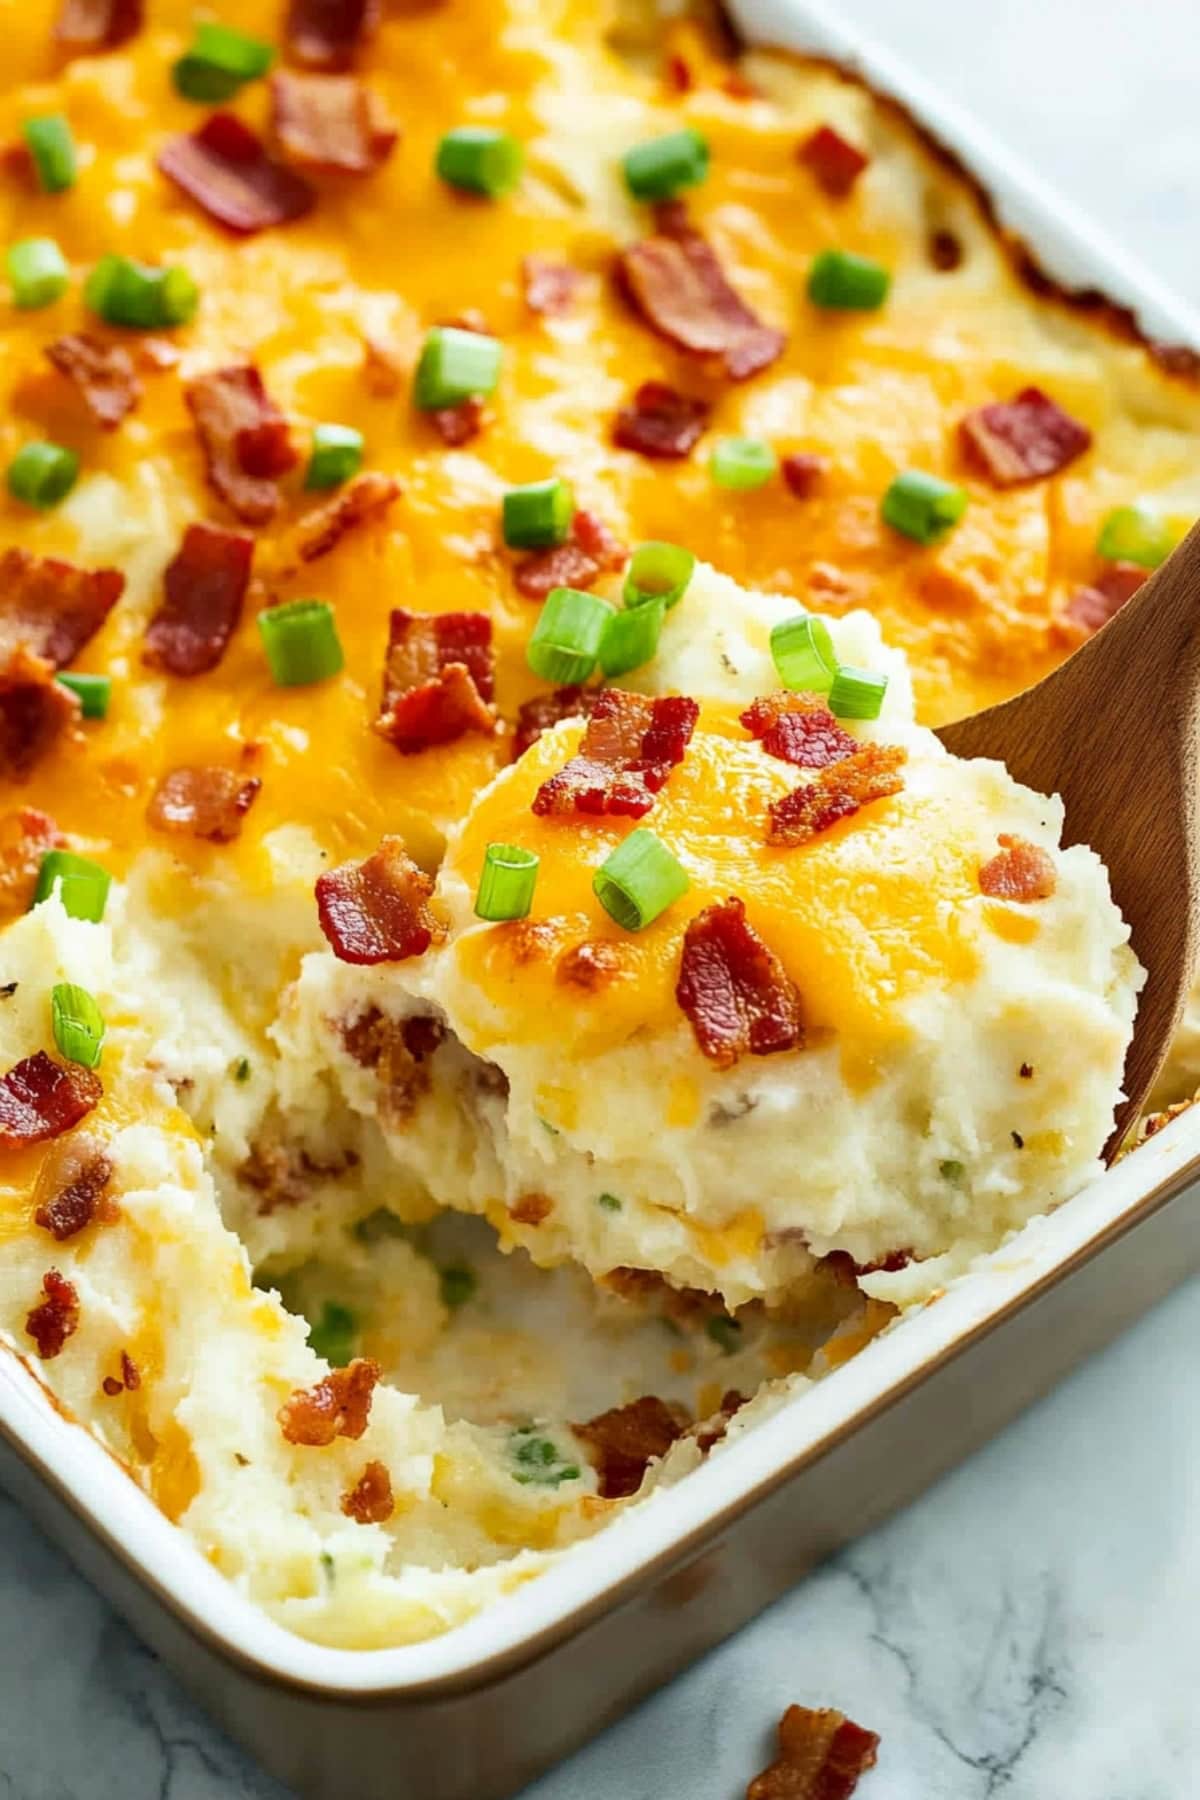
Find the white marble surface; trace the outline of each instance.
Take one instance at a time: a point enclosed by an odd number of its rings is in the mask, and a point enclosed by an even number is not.
[[[1200,1792],[1200,1607],[1200,1419],[1195,1370],[1200,1283],[1193,1283],[902,1517],[814,1576],[741,1635],[530,1791],[524,1800],[731,1800],[770,1752],[770,1723],[791,1699],[837,1703],[884,1735],[880,1765],[859,1790],[865,1800],[1179,1800]],[[846,0],[846,11],[928,67],[1184,295],[1200,303],[1200,39],[1192,0],[1007,0],[989,7],[942,0]],[[0,1800],[285,1800],[209,1723],[7,1502],[0,1499]]]

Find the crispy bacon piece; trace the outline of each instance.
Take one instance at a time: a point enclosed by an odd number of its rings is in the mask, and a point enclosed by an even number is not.
[[[143,25],[144,0],[62,0],[55,27],[55,41],[72,54],[95,53],[115,48],[138,33]]]
[[[372,520],[383,516],[401,492],[400,485],[393,477],[369,470],[356,476],[329,501],[310,510],[298,522],[297,554],[302,562],[311,562],[330,552],[347,533]]]
[[[668,233],[660,232],[631,246],[620,257],[619,268],[624,288],[637,309],[659,333],[685,352],[718,359],[726,374],[737,381],[750,377],[773,363],[785,349],[786,335],[764,324],[727,279],[715,251],[700,233],[679,223]]]
[[[164,572],[164,601],[147,627],[142,661],[180,676],[192,676],[209,671],[219,664],[239,619],[250,574],[254,545],[253,537],[206,523],[195,523],[187,527],[180,548]]]
[[[491,620],[486,614],[461,612],[424,616],[397,609],[391,611],[381,710],[373,728],[406,755],[453,741],[472,730],[490,735],[495,730],[494,689],[494,661]]]
[[[377,95],[356,77],[348,75],[304,74],[283,70],[271,76],[272,130],[282,150],[298,165],[329,173],[366,174],[379,169],[395,148],[398,133]]]
[[[1140,565],[1127,562],[1116,562],[1106,566],[1094,581],[1078,590],[1052,626],[1052,633],[1059,641],[1074,647],[1100,630],[1139,589],[1148,577],[1150,571]]]
[[[384,1523],[393,1516],[395,1503],[389,1471],[383,1463],[373,1459],[365,1467],[358,1481],[341,1499],[341,1510],[347,1516],[360,1523]]]
[[[260,1196],[258,1216],[269,1216],[275,1211],[300,1205],[309,1199],[315,1181],[341,1176],[358,1163],[357,1153],[348,1150],[324,1160],[315,1159],[307,1150],[295,1151],[268,1137],[253,1141],[248,1155],[236,1169],[237,1178]]]
[[[444,1037],[445,1029],[434,1017],[414,1016],[401,1020],[372,1005],[354,1019],[340,1026],[339,1035],[348,1054],[362,1067],[376,1071],[379,1085],[379,1116],[386,1127],[399,1128],[411,1118],[420,1099],[431,1090],[431,1074],[427,1064]]]
[[[4,813],[0,818],[0,920],[23,913],[31,906],[38,872],[47,850],[65,845],[66,839],[51,816],[35,808],[23,807]]]
[[[240,835],[243,819],[261,789],[260,778],[243,776],[233,769],[218,765],[180,766],[159,779],[147,810],[148,823],[154,828],[169,832],[184,833],[205,841],[221,844],[232,842]]]
[[[637,1493],[651,1461],[661,1458],[684,1432],[690,1420],[682,1407],[653,1396],[644,1396],[626,1405],[607,1411],[573,1427],[576,1436],[587,1446],[589,1457],[597,1471],[600,1496],[616,1499]]]
[[[236,515],[246,524],[263,525],[275,514],[281,501],[276,480],[294,466],[298,456],[291,444],[286,419],[267,392],[258,369],[252,364],[227,366],[198,376],[185,385],[184,394],[204,455],[209,483]]]
[[[485,413],[483,400],[477,396],[471,396],[457,405],[428,412],[425,416],[448,447],[461,447],[479,435],[483,428]]]
[[[540,315],[559,315],[569,310],[583,280],[581,272],[568,264],[557,262],[545,256],[534,253],[522,257],[521,269],[524,298],[529,310]]]
[[[434,881],[407,856],[399,837],[384,837],[378,850],[362,862],[344,864],[319,876],[315,888],[320,926],[339,960],[360,966],[399,961],[423,954],[445,929],[427,907]]]
[[[541,784],[531,807],[537,816],[577,813],[641,818],[650,811],[655,797],[686,753],[700,711],[696,702],[684,697],[647,698],[616,689],[602,690],[591,713],[580,748],[562,769]]]
[[[60,1064],[41,1050],[17,1063],[0,1080],[0,1148],[14,1148],[59,1137],[79,1123],[98,1103],[104,1090],[96,1074],[74,1063]]]
[[[76,723],[81,713],[78,697],[54,679],[53,665],[18,642],[0,660],[0,776],[22,782],[65,732]]]
[[[550,1197],[542,1193],[532,1191],[520,1196],[508,1210],[509,1216],[516,1223],[532,1226],[540,1225],[554,1211],[554,1202]]]
[[[298,219],[311,211],[317,196],[307,179],[270,157],[258,135],[235,114],[215,111],[196,131],[170,139],[159,152],[156,166],[214,221],[236,236],[248,235]]]
[[[587,589],[604,573],[622,569],[628,559],[628,550],[595,514],[581,509],[575,513],[570,537],[561,545],[532,552],[517,564],[514,576],[516,588],[526,598],[542,602],[554,587],[565,586]]]
[[[793,453],[782,457],[780,467],[785,483],[791,493],[798,499],[810,499],[819,489],[828,467],[825,457],[812,453]]]
[[[75,333],[58,338],[45,347],[45,354],[50,362],[79,392],[91,416],[101,428],[112,431],[137,404],[142,388],[129,352],[119,345],[108,345],[88,333]]]
[[[123,1349],[120,1356],[121,1372],[120,1378],[106,1377],[102,1383],[102,1389],[106,1396],[114,1398],[125,1392],[135,1392],[141,1388],[141,1376],[138,1367]]]
[[[859,747],[854,754],[821,770],[810,784],[797,788],[770,807],[767,843],[793,848],[803,845],[871,802],[901,792],[904,783],[900,771],[908,756],[902,748],[871,743]]]
[[[965,252],[961,241],[956,233],[947,228],[938,228],[931,233],[928,242],[928,252],[930,261],[933,267],[940,272],[946,273],[956,271],[963,263]]]
[[[1057,871],[1052,857],[1043,849],[1014,834],[1002,833],[998,835],[1001,850],[979,869],[979,884],[981,892],[989,897],[1026,903],[1051,898],[1057,889]]]
[[[66,667],[97,632],[125,588],[125,575],[114,569],[85,570],[57,558],[36,556],[20,548],[9,548],[0,557],[0,646],[22,645],[57,668]]]
[[[960,436],[967,458],[998,488],[1008,488],[1052,476],[1089,449],[1093,434],[1033,385],[1023,390],[1010,402],[996,402],[973,411],[960,422]]]
[[[78,1329],[80,1313],[79,1297],[74,1284],[52,1268],[42,1278],[43,1299],[29,1312],[25,1322],[25,1330],[35,1343],[40,1357],[44,1360],[51,1360],[62,1352],[66,1342]]]
[[[911,1250],[901,1249],[887,1254],[883,1257],[865,1264],[857,1261],[845,1250],[835,1250],[828,1252],[820,1261],[819,1267],[829,1273],[840,1286],[855,1287],[860,1277],[880,1272],[889,1273],[900,1272],[914,1260]]]
[[[115,1168],[108,1154],[95,1141],[84,1138],[80,1141],[68,1140],[59,1157],[54,1157],[39,1179],[39,1189],[44,1195],[34,1214],[34,1222],[61,1243],[75,1236],[95,1220],[110,1224],[118,1215],[118,1208],[108,1192]]]
[[[876,1765],[879,1735],[861,1727],[835,1709],[811,1709],[792,1704],[783,1715],[779,1725],[780,1758],[750,1782],[746,1800],[847,1800],[856,1790],[860,1776]]]
[[[372,1359],[355,1358],[346,1367],[334,1369],[311,1388],[295,1390],[277,1413],[284,1440],[295,1445],[321,1447],[331,1444],[340,1436],[352,1440],[361,1439],[367,1427],[374,1390],[382,1374],[381,1366]]]
[[[810,170],[823,190],[832,197],[840,199],[848,196],[860,176],[869,165],[871,158],[829,125],[823,123],[800,146],[797,152],[798,159]]]
[[[746,919],[744,902],[735,897],[708,907],[687,925],[675,998],[691,1024],[701,1052],[720,1068],[729,1068],[745,1054],[761,1056],[802,1048],[804,1041],[801,999],[796,987],[777,958]]]
[[[584,689],[578,686],[563,686],[549,693],[538,695],[523,703],[518,710],[513,745],[513,759],[518,759],[547,730],[566,718],[590,716],[603,689]]]
[[[815,696],[798,693],[782,692],[756,699],[740,716],[740,722],[761,743],[768,754],[799,767],[821,769],[856,753],[860,747],[858,741],[845,731],[825,705]]]
[[[636,390],[631,402],[619,410],[614,430],[614,443],[650,458],[681,459],[688,455],[706,429],[711,409],[706,401],[684,395],[663,382],[647,381]]]
[[[357,52],[373,32],[378,22],[379,0],[290,0],[285,29],[287,48],[296,60],[310,67],[335,70],[350,67]]]

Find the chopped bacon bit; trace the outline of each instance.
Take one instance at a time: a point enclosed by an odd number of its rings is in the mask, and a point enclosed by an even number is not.
[[[269,1139],[255,1141],[251,1146],[249,1154],[236,1169],[237,1178],[260,1195],[259,1216],[268,1216],[278,1209],[297,1206],[309,1198],[313,1181],[341,1176],[359,1163],[355,1151],[347,1150],[321,1162],[304,1149],[296,1153]]]
[[[261,526],[273,516],[281,502],[276,480],[294,465],[298,457],[291,444],[286,419],[267,392],[258,369],[249,363],[214,370],[196,377],[185,386],[184,394],[204,453],[209,484],[244,523]]]
[[[531,1192],[520,1196],[513,1206],[508,1209],[509,1216],[514,1222],[531,1226],[540,1225],[554,1210],[553,1200],[543,1193]]]
[[[431,411],[425,415],[448,447],[461,447],[475,438],[483,429],[485,409],[482,399],[477,396],[472,396],[456,405]]]
[[[365,472],[355,477],[330,500],[306,513],[299,521],[297,553],[302,562],[311,562],[330,552],[346,533],[367,522],[383,516],[401,492],[399,483],[393,478],[378,472]]]
[[[1036,387],[1028,387],[1010,402],[990,404],[968,414],[960,423],[960,437],[969,460],[998,487],[1005,488],[1052,476],[1085,452],[1092,443],[1092,433]]]
[[[271,78],[272,129],[282,149],[296,164],[326,172],[361,174],[374,172],[388,159],[399,135],[377,95],[357,78],[349,75],[305,74],[279,70]]]
[[[581,509],[575,513],[570,537],[564,544],[532,552],[517,564],[514,576],[516,588],[526,598],[542,602],[553,588],[563,586],[587,589],[604,573],[621,569],[629,558],[627,549],[595,514]]]
[[[32,903],[38,872],[47,850],[65,845],[66,839],[51,816],[35,808],[23,807],[3,814],[0,818],[0,917],[24,913]]]
[[[220,844],[232,842],[240,835],[242,821],[261,788],[261,780],[256,777],[244,777],[228,767],[206,765],[180,767],[169,772],[159,780],[147,810],[148,823],[156,829],[187,834],[202,840]]]
[[[84,570],[57,558],[36,556],[20,548],[9,548],[0,557],[0,646],[22,644],[58,669],[67,666],[96,633],[124,590],[125,576],[115,569]]]
[[[650,458],[683,459],[690,453],[706,428],[711,410],[707,402],[683,394],[660,381],[647,381],[637,389],[631,402],[619,410],[614,431],[614,443]]]
[[[398,837],[384,837],[378,850],[362,862],[344,864],[319,876],[315,889],[321,928],[339,960],[359,966],[401,961],[424,953],[445,930],[427,906],[434,881],[411,860]]]
[[[877,1273],[897,1273],[908,1267],[914,1259],[911,1249],[902,1249],[889,1253],[883,1257],[868,1263],[857,1262],[846,1250],[836,1250],[829,1252],[821,1259],[819,1267],[828,1272],[842,1286],[855,1287],[860,1277]]]
[[[129,351],[118,345],[108,345],[86,332],[64,335],[45,346],[45,354],[51,363],[79,392],[92,418],[105,430],[114,430],[140,400],[141,386]]]
[[[665,78],[674,91],[681,94],[691,91],[694,85],[694,78],[690,66],[684,57],[676,52],[667,57],[665,69]]]
[[[538,254],[529,254],[522,258],[521,269],[525,303],[531,312],[541,315],[559,315],[569,310],[583,279],[581,272],[568,264],[558,262]]]
[[[1057,871],[1052,857],[1043,849],[1014,834],[1002,833],[998,837],[1002,849],[979,869],[979,884],[981,892],[989,897],[1021,902],[1031,902],[1052,897],[1057,887]]]
[[[847,1800],[856,1790],[860,1776],[876,1765],[879,1735],[857,1725],[834,1709],[811,1709],[792,1704],[783,1715],[779,1725],[780,1758],[752,1780],[747,1790],[747,1800]]]
[[[730,1068],[744,1054],[762,1056],[802,1048],[804,1039],[800,994],[778,959],[746,919],[744,902],[733,896],[725,902],[709,906],[687,925],[675,998],[691,1024],[699,1049],[720,1068]]]
[[[118,1209],[108,1192],[114,1170],[110,1157],[93,1142],[76,1143],[69,1140],[57,1165],[45,1171],[38,1186],[51,1188],[49,1197],[43,1200],[34,1214],[34,1223],[62,1242],[72,1238],[94,1221],[111,1224],[118,1216]]]
[[[113,1377],[105,1377],[102,1383],[102,1391],[110,1398],[116,1397],[125,1391],[123,1382]]]
[[[62,0],[55,28],[55,40],[70,53],[99,52],[115,48],[138,33],[143,25],[144,0]]]
[[[308,66],[326,69],[343,69],[351,65],[358,50],[372,34],[378,22],[379,0],[290,0],[285,29],[287,47],[296,60]]]
[[[822,456],[811,453],[793,453],[782,457],[780,467],[786,486],[797,499],[810,499],[819,488],[828,468],[827,460]]]
[[[396,1508],[389,1470],[383,1463],[373,1460],[366,1465],[358,1481],[341,1499],[341,1510],[347,1516],[362,1524],[381,1524],[391,1518]]]
[[[8,651],[0,665],[0,776],[22,782],[65,732],[76,723],[81,713],[78,697],[54,679],[53,665],[19,643]]]
[[[140,1372],[126,1351],[121,1351],[121,1377],[106,1377],[102,1383],[103,1392],[110,1398],[114,1398],[127,1391],[132,1392],[139,1390],[141,1386]]]
[[[381,1366],[372,1359],[356,1358],[345,1367],[334,1369],[311,1388],[295,1390],[276,1415],[285,1440],[292,1444],[313,1447],[329,1446],[339,1436],[353,1440],[361,1439],[367,1427],[374,1390],[382,1374]]]
[[[1140,565],[1127,562],[1116,562],[1106,566],[1094,581],[1077,591],[1050,629],[1058,641],[1074,646],[1086,640],[1105,625],[1138,590],[1149,576],[1150,571]]]
[[[622,1498],[638,1492],[650,1462],[662,1458],[683,1433],[690,1421],[684,1409],[675,1403],[666,1403],[656,1396],[644,1396],[624,1406],[611,1409],[573,1427],[576,1436],[583,1441],[598,1475],[599,1492],[603,1498]]]
[[[187,527],[180,548],[164,572],[164,600],[147,628],[142,660],[150,667],[162,668],[177,676],[192,676],[212,670],[220,662],[240,617],[251,568],[255,540],[251,536],[202,522]]]
[[[684,697],[647,698],[611,688],[598,695],[578,751],[562,769],[541,784],[531,807],[537,816],[577,813],[641,818],[650,811],[655,797],[686,753],[700,711],[695,701]]]
[[[719,1409],[705,1420],[699,1422],[688,1433],[695,1441],[700,1452],[705,1455],[725,1437],[730,1423],[738,1411],[748,1404],[748,1397],[735,1390],[729,1390],[722,1397]]]
[[[520,757],[545,732],[566,718],[589,717],[599,698],[602,689],[584,689],[578,686],[563,686],[550,693],[538,695],[521,705],[518,711],[513,746],[514,760]]]
[[[59,1064],[41,1050],[14,1065],[0,1080],[0,1148],[12,1148],[59,1137],[79,1123],[97,1105],[104,1091],[96,1074],[74,1063]]]
[[[940,272],[953,272],[961,266],[964,259],[964,248],[957,234],[945,227],[931,232],[928,244],[928,251],[931,265]]]
[[[67,1340],[78,1330],[80,1313],[79,1296],[74,1284],[52,1268],[42,1278],[43,1299],[29,1313],[25,1322],[25,1330],[35,1343],[40,1357],[44,1360],[53,1359],[61,1353]]]
[[[396,1129],[412,1117],[419,1100],[431,1089],[431,1073],[425,1065],[444,1038],[445,1028],[433,1017],[413,1016],[402,1021],[372,1005],[354,1019],[341,1025],[339,1035],[346,1050],[356,1063],[377,1073],[380,1093],[379,1111],[384,1124]]]
[[[590,993],[601,991],[621,974],[625,966],[625,958],[620,944],[604,939],[584,941],[563,955],[556,964],[555,979],[562,985],[573,986]]]
[[[222,110],[212,114],[197,131],[170,139],[159,152],[156,167],[202,208],[209,217],[235,235],[249,235],[302,217],[315,205],[316,193],[304,177],[271,158],[257,134],[236,115]]]
[[[381,710],[373,728],[406,755],[456,740],[471,730],[489,735],[495,730],[494,689],[494,661],[491,620],[485,613],[414,614],[402,609],[391,611]]]
[[[400,391],[403,379],[403,372],[398,349],[394,344],[386,340],[366,335],[363,341],[363,371],[366,388],[376,398],[391,398]]]
[[[772,364],[784,350],[785,334],[765,325],[728,281],[715,251],[699,233],[685,225],[669,235],[660,232],[633,245],[622,254],[619,265],[623,284],[633,303],[653,327],[676,346],[692,354],[717,357],[730,378],[742,380]]]
[[[799,767],[821,769],[857,753],[860,743],[849,734],[816,696],[787,692],[758,698],[740,716],[740,723],[761,742],[767,754]]]
[[[798,158],[812,173],[823,190],[833,198],[844,198],[848,196],[860,176],[869,165],[871,158],[829,125],[823,124],[816,129],[797,150]]]
[[[799,847],[875,800],[899,793],[904,785],[900,771],[908,756],[902,748],[871,743],[860,747],[854,754],[821,770],[811,783],[796,789],[771,805],[767,841],[772,845]]]

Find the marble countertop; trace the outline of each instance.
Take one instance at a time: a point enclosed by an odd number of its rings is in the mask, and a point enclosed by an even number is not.
[[[1200,1283],[1193,1282],[907,1512],[814,1575],[748,1629],[529,1791],[524,1800],[733,1800],[770,1756],[772,1724],[788,1702],[835,1703],[883,1735],[880,1765],[858,1791],[869,1800],[1177,1800],[1197,1791],[1200,1723],[1194,1683],[1200,1664],[1200,1416],[1193,1373],[1200,1330]],[[843,8],[954,91],[1187,299],[1200,303],[1200,109],[1200,47],[1191,0],[1013,0],[988,8],[934,0],[843,0]],[[0,1497],[0,1791],[1,1800],[287,1800],[283,1790],[252,1768],[7,1501]]]

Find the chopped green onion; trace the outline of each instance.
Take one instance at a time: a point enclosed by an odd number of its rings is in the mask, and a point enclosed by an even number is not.
[[[610,1193],[606,1192],[600,1194],[597,1199],[597,1204],[606,1211],[615,1212],[621,1211],[623,1203],[620,1198]]]
[[[812,303],[822,308],[836,310],[876,310],[884,303],[891,285],[891,273],[881,264],[869,258],[834,249],[819,254],[811,266],[807,292]]]
[[[705,1327],[706,1333],[722,1350],[727,1355],[732,1355],[742,1347],[742,1326],[737,1320],[726,1314],[720,1314],[709,1317]]]
[[[433,327],[427,334],[415,374],[414,401],[419,410],[432,411],[452,407],[468,399],[492,393],[498,383],[502,356],[502,346],[496,338],[454,327]]]
[[[888,683],[888,675],[841,665],[838,669],[828,696],[829,709],[836,717],[857,720],[873,720],[879,717]]]
[[[363,438],[361,432],[352,427],[335,424],[318,424],[313,430],[311,452],[304,483],[306,490],[329,489],[342,484],[358,472],[363,461]]]
[[[632,832],[611,854],[596,872],[593,881],[593,890],[607,913],[627,931],[642,930],[686,893],[690,884],[687,874],[672,853],[650,829],[641,827]]]
[[[599,663],[605,677],[614,678],[640,667],[651,660],[656,653],[667,607],[661,600],[615,612],[608,622],[599,648]]]
[[[131,328],[162,329],[186,323],[194,316],[199,298],[199,290],[191,275],[180,265],[159,267],[143,264],[125,256],[105,255],[95,266],[85,285],[84,298],[89,308],[107,323]]]
[[[233,1072],[235,1081],[239,1084],[244,1084],[249,1080],[251,1072],[251,1065],[249,1059],[243,1055],[234,1065]]]
[[[648,541],[636,547],[631,558],[624,586],[624,599],[627,607],[632,608],[656,601],[661,601],[669,611],[681,600],[691,581],[696,561],[694,554],[682,546],[660,541]]]
[[[706,140],[697,130],[686,128],[644,142],[632,148],[625,156],[623,166],[628,189],[635,198],[644,201],[663,201],[704,180],[708,172],[710,151]]]
[[[57,1047],[66,1058],[89,1069],[95,1069],[100,1063],[106,1031],[105,1021],[96,1001],[89,991],[73,984],[59,983],[51,989],[51,1006],[53,1034]]]
[[[257,615],[260,634],[274,681],[281,687],[308,685],[324,680],[338,673],[344,667],[344,655],[338,634],[333,607],[326,602],[313,599],[298,599],[265,609]]]
[[[354,1312],[337,1302],[326,1302],[319,1320],[309,1327],[308,1342],[313,1351],[332,1366],[341,1367],[349,1363],[354,1357],[358,1325]]]
[[[886,491],[881,508],[884,521],[897,531],[924,545],[931,545],[962,519],[967,507],[969,497],[963,488],[918,470],[908,470],[897,476]]]
[[[31,237],[10,246],[6,254],[6,268],[12,286],[14,305],[23,310],[42,308],[62,296],[69,284],[69,267],[56,241],[46,237]]]
[[[47,114],[27,120],[23,127],[23,134],[34,163],[39,184],[46,193],[57,193],[71,188],[77,180],[77,163],[74,143],[69,123],[62,114]]]
[[[111,881],[108,871],[90,860],[63,850],[50,850],[45,856],[40,865],[31,906],[35,906],[50,897],[57,884],[60,899],[67,916],[98,923],[103,917]]]
[[[89,719],[102,719],[107,716],[111,694],[111,677],[107,675],[63,672],[56,676],[61,685],[75,693],[80,700],[82,717]]]
[[[945,1180],[954,1184],[961,1184],[966,1172],[965,1163],[955,1159],[946,1159],[939,1162],[939,1173]]]
[[[826,694],[833,684],[838,668],[836,653],[828,627],[821,619],[804,614],[781,621],[773,627],[770,639],[770,650],[781,684],[791,690]]]
[[[475,915],[487,921],[504,921],[525,918],[529,913],[536,884],[540,860],[537,854],[515,845],[492,843],[486,847],[483,867],[475,902]]]
[[[1107,560],[1132,562],[1151,569],[1156,568],[1169,556],[1176,543],[1176,536],[1167,520],[1151,509],[1140,505],[1129,505],[1116,508],[1107,515],[1102,524],[1097,542],[1098,554]]]
[[[7,477],[8,488],[13,497],[39,509],[49,509],[62,500],[75,484],[79,470],[79,457],[75,452],[62,446],[42,441],[34,441],[24,445],[9,465]]]
[[[535,1428],[529,1427],[514,1431],[510,1440],[510,1454],[515,1465],[514,1480],[523,1485],[559,1486],[563,1481],[579,1479],[580,1473],[578,1465],[567,1461],[562,1452],[550,1439],[540,1435]]]
[[[556,685],[574,685],[585,681],[594,671],[606,629],[614,614],[614,608],[605,600],[584,591],[564,587],[551,589],[529,639],[526,653],[528,665],[539,677]]]
[[[502,522],[504,542],[512,548],[538,548],[556,546],[564,542],[570,531],[575,511],[573,490],[567,481],[557,477],[509,489],[503,497]]]
[[[437,175],[449,185],[459,189],[495,199],[515,187],[523,170],[524,154],[521,144],[508,133],[494,127],[464,126],[446,133],[438,144],[435,163]]]
[[[440,1293],[443,1304],[451,1311],[458,1309],[472,1298],[478,1286],[478,1280],[474,1271],[464,1263],[442,1267],[439,1272]]]
[[[274,50],[270,45],[230,27],[210,22],[197,25],[192,48],[173,65],[172,76],[176,89],[183,97],[204,103],[220,103],[232,98],[244,83],[266,74],[274,59]]]
[[[747,490],[759,488],[772,478],[778,468],[775,450],[764,440],[749,438],[731,437],[718,441],[711,452],[710,467],[713,478],[722,487],[733,490]]]

